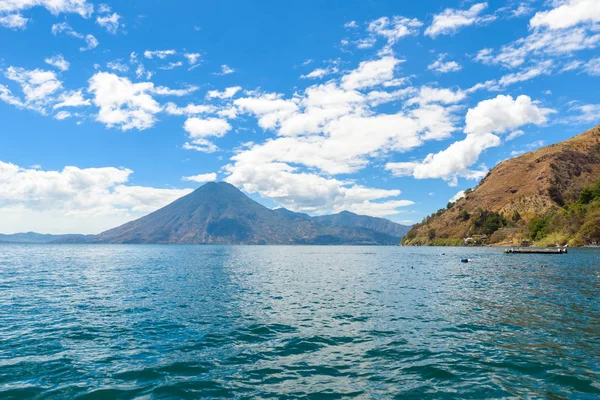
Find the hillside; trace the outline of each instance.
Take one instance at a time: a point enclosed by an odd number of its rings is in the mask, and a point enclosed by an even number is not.
[[[5,234],[0,234],[0,243],[28,243],[37,244],[50,243],[59,240],[67,241],[70,240],[84,240],[86,237],[86,235],[79,235],[67,234],[63,235],[41,234],[33,232],[26,232],[28,233]]]
[[[223,182],[212,182],[204,185],[193,192],[146,216],[87,239],[87,243],[170,243],[193,244],[363,244],[392,245],[400,242],[401,236],[396,234],[407,227],[393,229],[389,226],[379,231],[376,225],[382,222],[374,223],[372,227],[330,224],[325,225],[305,214],[296,213],[283,209],[271,210],[254,201],[230,184]]]
[[[410,227],[395,223],[386,219],[360,215],[348,211],[344,211],[337,214],[312,217],[314,220],[326,226],[339,226],[360,227],[373,230],[393,236],[402,237],[410,230]]]
[[[502,162],[492,169],[473,191],[467,191],[464,198],[428,217],[421,223],[416,225],[403,239],[404,245],[451,245],[462,244],[465,238],[475,235],[485,235],[482,241],[492,244],[517,245],[524,241],[534,242],[538,245],[564,244],[579,245],[587,244],[600,240],[588,231],[593,221],[600,217],[600,198],[581,199],[582,192],[593,191],[595,186],[600,180],[600,125],[573,138]]]

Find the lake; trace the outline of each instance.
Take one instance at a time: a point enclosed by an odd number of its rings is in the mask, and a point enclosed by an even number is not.
[[[0,399],[51,398],[84,398],[88,399],[171,398],[505,398],[509,397],[589,399],[600,397],[600,252],[596,249],[571,249],[568,255],[505,255],[499,248],[454,248],[263,246],[93,245],[24,245],[0,244]],[[462,257],[473,258],[472,263],[460,263]]]

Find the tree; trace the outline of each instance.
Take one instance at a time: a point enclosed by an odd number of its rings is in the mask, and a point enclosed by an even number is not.
[[[529,228],[530,238],[534,240],[540,240],[548,235],[548,227],[549,217],[542,218],[536,217],[530,221],[528,228]]]
[[[430,230],[429,228],[428,234],[428,238],[431,240],[435,239],[436,235],[437,234],[435,229],[431,228]]]

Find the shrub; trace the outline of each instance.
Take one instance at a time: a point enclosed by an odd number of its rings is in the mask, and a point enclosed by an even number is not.
[[[516,210],[515,209],[512,216],[512,220],[515,222],[519,221],[520,219],[521,221],[521,217],[518,211]]]
[[[533,240],[540,240],[547,236],[549,232],[548,231],[548,225],[550,218],[546,217],[542,218],[536,217],[530,221],[529,225],[528,225],[530,237]]]
[[[600,242],[600,214],[597,214],[584,223],[579,231],[580,237],[588,243],[596,242],[596,243]]]
[[[433,229],[429,229],[428,233],[428,237],[431,241],[432,240],[436,237],[436,230],[432,228]]]
[[[460,217],[464,220],[462,221],[468,221],[471,217],[469,213],[465,210],[461,210],[463,211],[460,213]]]
[[[473,221],[472,229],[474,234],[481,234],[490,235],[502,227],[506,225],[506,221],[505,221],[503,216],[498,213],[483,210],[479,210],[477,215],[476,215],[471,218]]]

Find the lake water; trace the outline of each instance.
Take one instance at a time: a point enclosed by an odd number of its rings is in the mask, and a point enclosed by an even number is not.
[[[568,255],[504,255],[501,249],[483,248],[164,246],[0,245],[0,398],[99,398],[336,398],[509,398],[600,398],[600,250],[571,250]],[[462,256],[474,259],[472,263],[460,263]]]

